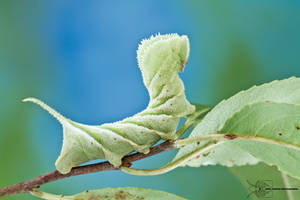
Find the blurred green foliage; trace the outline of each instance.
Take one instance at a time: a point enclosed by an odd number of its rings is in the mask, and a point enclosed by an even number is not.
[[[188,33],[192,40],[191,65],[183,75],[190,78],[185,80],[189,94],[194,102],[213,105],[241,90],[246,89],[253,85],[281,78],[286,78],[293,75],[300,76],[299,60],[300,40],[298,36],[300,27],[299,4],[295,2],[279,0],[274,2],[264,1],[229,1],[193,0],[182,3],[178,1],[167,1],[167,7],[159,7],[163,2],[154,0],[154,6],[147,7],[151,15],[144,27],[137,27],[133,21],[122,21],[129,8],[124,8],[113,10],[108,9],[104,15],[114,17],[99,22],[100,17],[94,16],[96,24],[105,22],[110,25],[121,20],[119,28],[125,32],[113,31],[114,37],[118,37],[117,41],[128,39],[122,36],[130,30],[136,31],[135,40],[165,26],[160,25],[153,29],[146,27],[152,24],[158,24],[164,20],[177,21],[168,18],[167,13],[174,9],[179,18],[188,16],[187,27],[195,28]],[[49,13],[62,8],[78,4],[73,2],[59,4],[58,1],[48,2],[33,0],[26,1],[8,0],[1,0],[0,5],[0,83],[1,99],[0,108],[1,112],[0,119],[0,187],[26,180],[47,172],[54,167],[48,158],[41,155],[45,150],[58,152],[46,145],[49,141],[44,139],[41,146],[32,131],[31,123],[38,123],[32,119],[35,115],[32,107],[21,103],[22,98],[33,96],[53,96],[53,85],[58,89],[54,82],[60,82],[62,78],[57,76],[53,67],[55,62],[48,54],[38,28],[47,22]],[[82,186],[98,188],[104,186],[141,186],[164,190],[182,195],[192,199],[245,199],[247,195],[247,189],[225,168],[218,166],[209,166],[200,168],[180,168],[165,175],[154,177],[134,177],[116,173],[94,174],[83,177],[78,177],[45,185],[43,189],[50,192],[62,192],[73,193],[85,190]],[[142,166],[152,166],[151,163],[161,164],[162,159],[171,159],[172,153],[144,161]],[[79,6],[82,10],[70,17],[72,22],[74,16],[87,16],[88,12],[84,6],[88,2],[82,2]],[[2,200],[29,199],[35,199],[27,195],[14,195]],[[163,19],[153,18],[158,21],[150,21],[156,13],[162,13]],[[135,1],[131,4],[148,6],[149,2]],[[73,90],[77,92],[77,80],[70,84]],[[106,37],[112,34],[105,29],[101,29]],[[178,28],[174,27],[170,31],[177,32]],[[109,44],[102,44],[103,38],[100,44],[106,48]],[[83,28],[78,28],[83,33],[87,31]],[[85,77],[88,83],[91,77]],[[111,8],[118,8],[116,3]],[[98,50],[90,49],[88,53]],[[109,30],[115,30],[115,25]],[[76,19],[81,23],[87,22]],[[120,69],[128,66],[121,65]],[[62,18],[69,18],[67,14]],[[55,18],[53,23],[58,23]],[[114,78],[107,75],[108,79]],[[72,38],[66,42],[72,42]]]
[[[26,27],[24,23],[25,18],[22,18],[22,14],[34,14],[33,8],[30,2],[22,4],[18,1],[1,1],[0,6],[0,78],[1,101],[0,106],[1,113],[0,118],[0,159],[0,187],[2,187],[29,179],[40,174],[43,168],[38,165],[40,156],[32,146],[34,142],[30,136],[28,126],[31,119],[29,109],[21,101],[24,97],[41,92],[41,89],[45,89],[45,82],[43,82],[46,78],[39,77],[46,74],[46,71],[41,72],[40,65],[45,65],[45,61],[39,49],[38,42],[30,30],[30,27]],[[30,195],[20,195],[7,197],[2,199],[26,199]]]

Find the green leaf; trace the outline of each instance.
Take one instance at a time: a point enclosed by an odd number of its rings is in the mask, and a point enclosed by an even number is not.
[[[270,165],[276,165],[278,169],[294,177],[300,178],[300,109],[300,105],[281,103],[264,102],[245,106],[242,110],[238,112],[226,122],[224,126],[220,131],[222,133],[228,133],[232,134],[250,136],[249,139],[232,141],[233,143],[248,152],[256,158]],[[232,151],[227,153],[233,154]]]
[[[241,182],[248,190],[248,199],[256,200],[263,198],[268,198],[274,200],[284,200],[282,199],[291,200],[295,200],[300,199],[300,181],[282,173],[276,169],[276,167],[272,167],[267,165],[263,163],[258,164],[253,166],[248,165],[240,167],[234,167],[230,168],[230,171],[239,178]],[[279,188],[298,188],[298,190],[269,190],[263,187],[265,182],[268,186],[266,187]],[[246,200],[246,194],[245,197]]]
[[[299,170],[300,166],[299,159],[300,161],[300,105],[281,103],[265,102],[261,102],[250,105],[244,106],[242,110],[234,114],[231,118],[227,120],[223,128],[219,131],[221,134],[210,135],[212,139],[220,140],[221,138],[234,139],[234,141],[226,142],[225,143],[238,146],[256,158],[270,165],[276,165],[278,169],[296,178],[300,178]],[[203,152],[202,156],[207,154],[207,158],[215,155],[211,149],[209,152]],[[229,151],[227,153],[230,157],[237,157],[238,152]],[[234,164],[235,160],[231,159],[228,161]],[[219,143],[214,146],[221,145],[223,141],[219,141]],[[228,157],[220,158],[221,160],[228,159]],[[191,140],[191,138],[185,141]]]
[[[195,128],[192,132],[189,138],[204,136],[220,132],[223,128],[227,120],[228,120],[245,106],[249,104],[254,104],[254,103],[270,101],[280,103],[300,104],[300,79],[293,77],[291,78],[279,81],[274,81],[270,83],[259,86],[255,86],[248,90],[243,91],[228,99],[223,101],[213,108]],[[224,142],[210,147],[209,151],[205,152],[201,152],[205,155],[209,152],[209,156],[204,156],[196,155],[188,161],[181,164],[182,166],[187,165],[196,167],[202,165],[210,165],[219,164],[231,167],[231,166],[236,165],[254,164],[258,163],[261,157],[257,158],[249,153],[247,147],[240,148],[244,145],[236,144],[236,140],[231,142]],[[200,143],[195,143],[187,145],[180,150],[173,161],[177,161],[187,157],[196,153],[198,149],[202,149],[207,142],[202,142]],[[258,125],[262,125],[266,121],[252,121],[244,122],[249,124],[258,123]],[[278,134],[278,132],[273,132],[269,134]],[[268,143],[264,147],[269,148]],[[246,143],[250,144],[251,142]]]
[[[219,132],[218,137],[223,135],[227,138],[235,140],[226,143],[239,146],[242,149],[249,153],[256,158],[270,165],[276,165],[278,169],[296,178],[300,178],[300,161],[300,105],[282,103],[264,102],[254,103],[255,104],[245,106],[240,111],[235,113],[231,118],[227,120],[223,128]],[[228,151],[227,154],[231,157],[237,157],[238,152]],[[211,149],[209,152],[203,154],[210,154],[205,157],[214,156]],[[235,163],[235,159],[230,158],[229,162]],[[228,157],[220,158],[221,160],[228,159]]]
[[[56,195],[47,193],[40,191],[32,191],[31,194],[40,198],[48,200],[104,200],[162,200],[160,199],[167,200],[186,200],[186,199],[177,195],[162,191],[142,188],[128,187],[125,187],[121,188],[107,188],[95,190],[86,191],[72,196]]]

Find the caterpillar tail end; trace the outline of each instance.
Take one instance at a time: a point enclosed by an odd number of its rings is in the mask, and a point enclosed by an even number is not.
[[[40,106],[47,111],[54,117],[63,125],[66,123],[67,119],[57,111],[46,104],[40,100],[36,98],[30,97],[28,98],[26,98],[21,101],[24,102],[31,102],[36,104]]]

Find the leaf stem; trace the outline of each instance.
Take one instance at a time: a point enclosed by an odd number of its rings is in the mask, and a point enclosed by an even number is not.
[[[186,123],[183,125],[182,126],[176,133],[176,138],[180,137],[181,136],[192,126],[193,122],[194,121],[192,121],[188,119],[187,119]]]
[[[176,133],[177,138],[178,138],[184,134],[196,121],[197,118],[203,114],[207,112],[212,108],[209,107],[207,107],[205,108],[195,112],[188,117],[187,118],[186,122],[184,124]]]
[[[158,175],[163,174],[172,170],[178,167],[183,165],[186,162],[209,150],[215,146],[220,144],[224,142],[209,141],[209,142],[204,145],[200,148],[186,155],[175,161],[169,163],[163,167],[162,168],[152,169],[140,169],[124,167],[121,167],[121,170],[126,173],[134,175],[147,176],[154,175]]]

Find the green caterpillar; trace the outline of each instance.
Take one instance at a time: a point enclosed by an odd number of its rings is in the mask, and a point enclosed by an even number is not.
[[[58,171],[64,174],[69,172],[74,167],[94,159],[105,158],[115,166],[120,166],[122,157],[134,151],[139,152],[148,153],[150,148],[161,139],[166,140],[172,140],[176,139],[176,131],[180,118],[185,116],[194,112],[195,107],[188,102],[185,95],[183,82],[178,75],[178,72],[182,72],[187,62],[189,55],[189,41],[187,36],[180,36],[175,34],[153,36],[147,40],[143,40],[139,46],[137,53],[138,64],[141,70],[145,86],[148,90],[150,97],[150,101],[146,109],[139,113],[120,121],[113,123],[108,123],[97,126],[81,124],[66,118],[50,107],[39,100],[32,98],[23,99],[26,101],[30,101],[40,105],[57,119],[62,124],[63,128],[64,139],[61,153],[56,162],[56,167]]]

